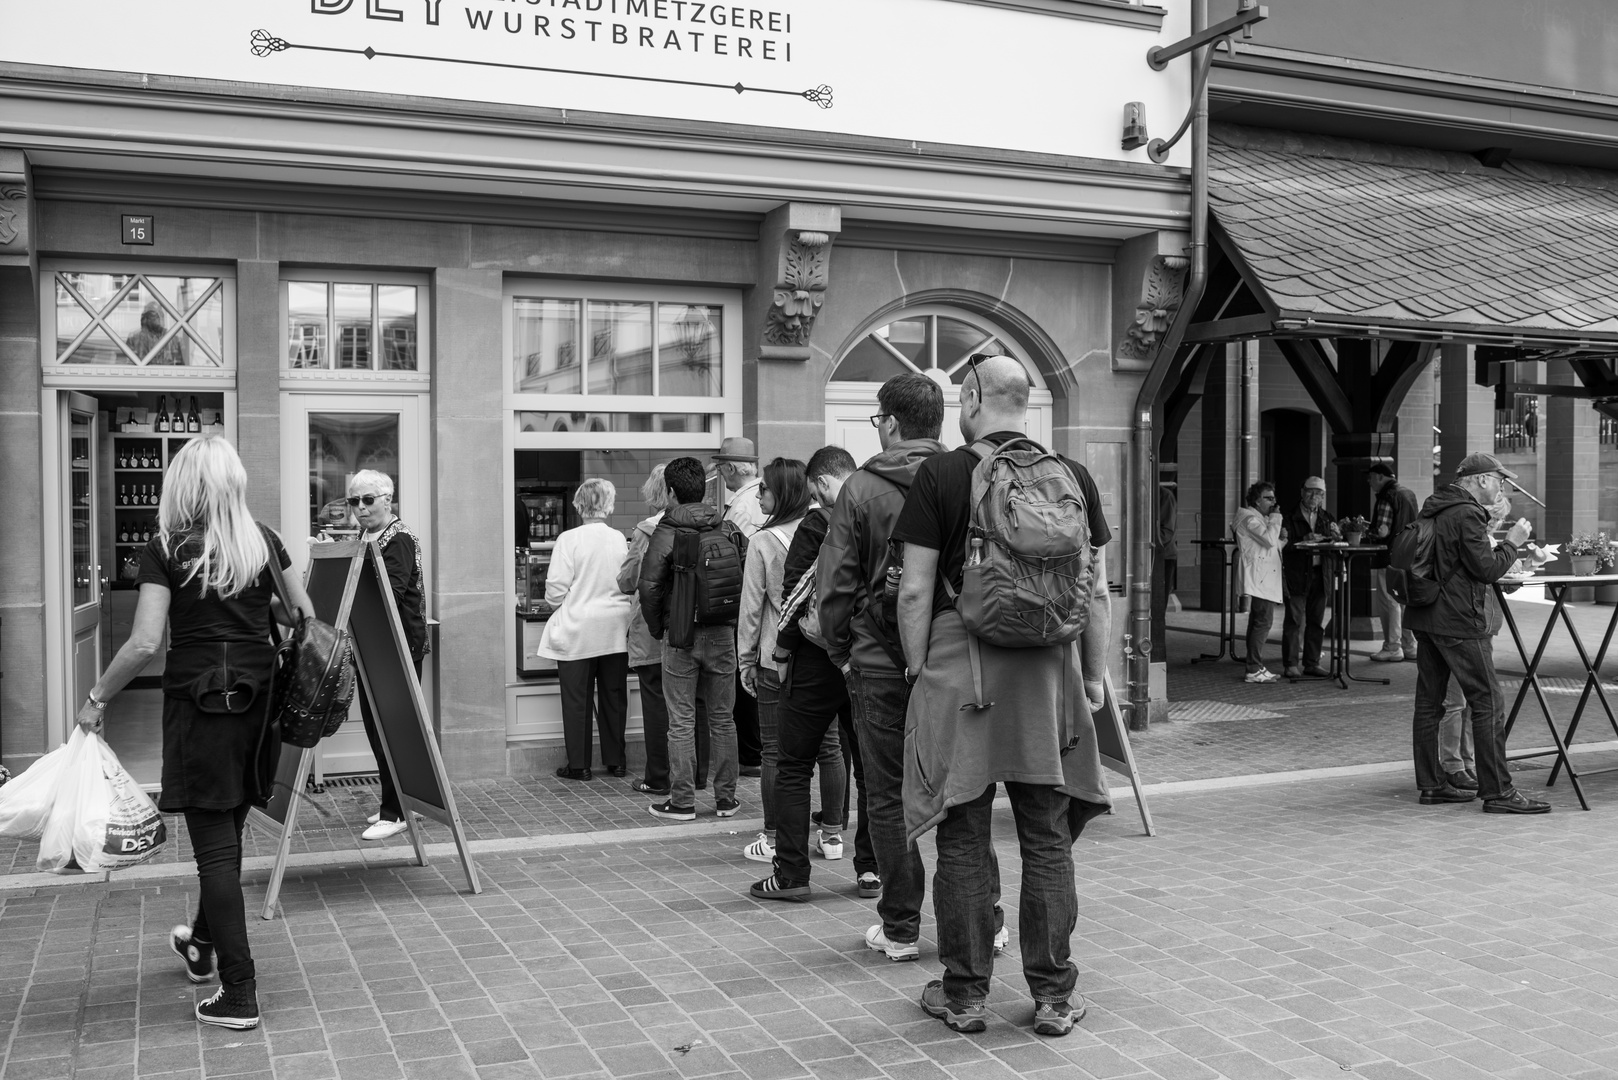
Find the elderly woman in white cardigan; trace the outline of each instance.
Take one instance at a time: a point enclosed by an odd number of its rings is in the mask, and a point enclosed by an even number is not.
[[[1236,512],[1234,528],[1242,577],[1242,590],[1250,602],[1246,638],[1248,683],[1274,683],[1279,678],[1263,664],[1262,651],[1273,622],[1274,609],[1283,603],[1281,552],[1287,541],[1282,516],[1277,510],[1274,484],[1262,481],[1252,485],[1247,492],[1246,504]]]
[[[599,729],[602,763],[612,777],[626,776],[625,733],[628,703],[627,683],[628,669],[627,633],[631,615],[631,598],[618,588],[618,572],[628,549],[625,536],[605,523],[615,505],[615,489],[609,481],[591,478],[583,482],[574,495],[574,505],[585,524],[566,531],[557,539],[546,581],[545,601],[555,608],[544,629],[537,654],[557,661],[568,763],[556,771],[560,779],[592,780],[592,687],[596,694],[595,727]]]

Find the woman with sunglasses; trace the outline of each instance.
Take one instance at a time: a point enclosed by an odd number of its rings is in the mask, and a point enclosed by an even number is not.
[[[369,469],[356,472],[347,484],[347,504],[361,531],[361,540],[378,542],[418,680],[428,648],[424,585],[420,539],[395,514],[393,479],[384,473]],[[408,827],[378,734],[375,720],[365,693],[359,697],[363,723],[378,769],[382,798],[378,813],[371,816],[361,838],[372,841],[383,840],[404,831]]]

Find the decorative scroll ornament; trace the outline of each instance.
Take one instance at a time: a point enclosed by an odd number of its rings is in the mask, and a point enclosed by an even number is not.
[[[773,301],[764,331],[764,341],[767,346],[807,348],[814,320],[824,302],[828,278],[830,236],[823,232],[800,231],[783,250],[781,282],[773,291]]]
[[[1185,256],[1162,255],[1153,257],[1145,278],[1142,296],[1119,350],[1121,357],[1133,359],[1149,359],[1168,329],[1183,298],[1184,277],[1190,261]]]
[[[0,185],[0,245],[8,246],[17,243],[22,234],[26,218],[26,190],[22,186],[9,185]]]

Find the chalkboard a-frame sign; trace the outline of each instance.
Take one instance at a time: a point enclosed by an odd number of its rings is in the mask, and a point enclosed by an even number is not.
[[[311,545],[306,587],[317,616],[350,633],[354,641],[359,678],[356,692],[366,694],[405,818],[418,865],[428,864],[417,815],[443,823],[450,828],[471,892],[481,893],[481,886],[432,729],[430,715],[410,657],[403,629],[378,545],[373,542],[349,541]],[[277,849],[261,917],[273,920],[305,782],[313,769],[315,750],[283,745],[270,803],[264,808],[250,810],[249,823],[277,838]]]

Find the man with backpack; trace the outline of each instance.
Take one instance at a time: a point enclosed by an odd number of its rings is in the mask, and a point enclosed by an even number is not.
[[[1418,506],[1415,494],[1399,483],[1392,467],[1384,462],[1376,462],[1367,471],[1367,481],[1374,499],[1374,509],[1366,539],[1387,543],[1417,517]],[[1371,562],[1375,611],[1382,621],[1384,636],[1382,649],[1370,657],[1375,662],[1415,661],[1417,647],[1413,633],[1404,626],[1404,608],[1387,590],[1387,556],[1375,555]]]
[[[876,909],[882,920],[865,933],[865,944],[895,960],[915,960],[921,929],[921,901],[926,892],[926,874],[919,852],[904,833],[904,731],[910,691],[899,641],[897,580],[900,564],[888,541],[921,463],[945,450],[938,438],[944,419],[944,393],[935,381],[917,372],[906,372],[883,383],[875,398],[881,411],[871,418],[883,448],[842,486],[817,567],[821,626],[828,654],[847,680],[865,771],[865,780],[878,873],[871,882],[881,887]]]
[[[1093,482],[1081,468],[1024,439],[1030,383],[1020,364],[1011,357],[975,355],[960,391],[960,428],[969,446],[925,459],[917,471],[893,534],[905,546],[898,604],[900,633],[912,687],[907,716],[904,792],[907,832],[911,841],[936,826],[937,866],[932,889],[944,977],[925,986],[920,1006],[956,1031],[984,1031],[993,960],[994,925],[991,814],[997,783],[1004,782],[1017,824],[1022,867],[1019,931],[1024,974],[1035,1001],[1034,1031],[1065,1036],[1084,1012],[1069,943],[1078,918],[1072,844],[1087,820],[1111,806],[1082,679],[1102,683],[1102,646],[1086,647],[1087,669],[1080,669],[1077,640],[1089,619],[1106,622],[1104,570],[1095,554],[1109,537]]]
[[[1479,452],[1466,457],[1457,470],[1455,482],[1436,491],[1423,505],[1415,522],[1395,538],[1390,548],[1389,588],[1407,604],[1405,625],[1416,635],[1418,676],[1413,713],[1413,755],[1421,805],[1469,802],[1481,793],[1484,813],[1537,814],[1550,812],[1550,804],[1529,798],[1513,787],[1507,765],[1502,695],[1493,665],[1492,642],[1504,619],[1492,585],[1511,569],[1530,531],[1526,520],[1514,524],[1498,547],[1490,547],[1488,508],[1500,500],[1505,479],[1515,478],[1493,455]],[[1438,737],[1451,675],[1455,678],[1471,712],[1478,792],[1459,789],[1448,780],[1440,763]]]
[[[723,525],[719,509],[704,501],[706,478],[701,462],[685,456],[669,462],[664,473],[671,504],[651,536],[642,564],[638,594],[648,632],[662,643],[663,689],[668,707],[669,799],[649,807],[653,816],[680,821],[695,820],[695,721],[699,690],[706,707],[712,754],[716,761],[713,782],[718,817],[731,817],[739,810],[735,792],[738,769],[736,732],[733,715],[737,669],[735,626],[742,586],[742,563],[732,529]]]

